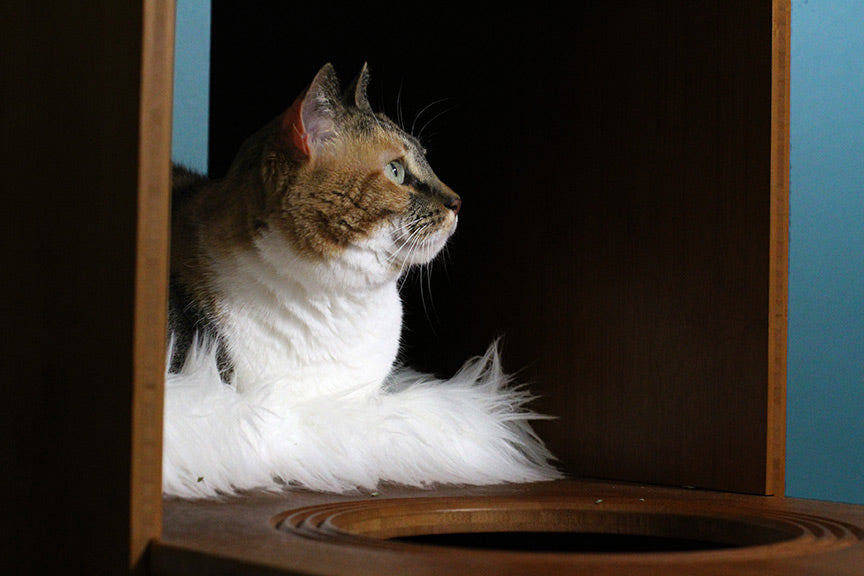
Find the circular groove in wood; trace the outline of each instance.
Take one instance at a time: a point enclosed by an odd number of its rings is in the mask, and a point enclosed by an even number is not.
[[[851,546],[864,540],[863,528],[839,521],[795,512],[692,502],[684,504],[671,500],[647,502],[636,498],[607,499],[602,501],[556,497],[550,498],[456,498],[362,500],[306,507],[283,513],[277,520],[278,530],[324,543],[407,553],[450,553],[505,559],[528,555],[554,564],[578,559],[596,561],[668,563],[685,558],[692,561],[745,561],[823,553]],[[394,540],[393,538],[441,534],[490,533],[494,532],[591,534],[699,541],[721,545],[723,549],[627,553],[545,552],[452,548]]]

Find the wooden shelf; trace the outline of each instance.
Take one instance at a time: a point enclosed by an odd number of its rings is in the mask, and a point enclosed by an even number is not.
[[[447,487],[429,491],[384,487],[376,494],[341,496],[299,492],[231,499],[220,502],[165,501],[165,533],[151,548],[152,574],[323,574],[340,575],[423,574],[615,574],[714,575],[781,574],[785,576],[858,575],[864,558],[864,507],[791,499],[630,484],[570,480],[529,485],[470,488]],[[584,534],[633,535],[649,540],[688,539],[724,544],[727,548],[702,550],[610,552],[610,545],[602,553],[577,552],[521,551],[428,545],[385,539],[390,537],[440,532],[457,533],[484,532],[519,532],[512,540],[532,541],[531,532],[559,533],[558,541],[577,540]]]

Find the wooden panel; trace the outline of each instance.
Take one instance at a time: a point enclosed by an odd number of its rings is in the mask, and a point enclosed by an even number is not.
[[[569,127],[586,139],[580,148],[566,143],[539,153],[512,155],[531,159],[530,168],[503,187],[543,192],[527,209],[512,192],[491,219],[500,228],[525,231],[496,243],[501,257],[485,261],[475,253],[483,289],[466,286],[459,296],[472,303],[483,302],[483,292],[494,291],[496,311],[484,310],[481,325],[496,323],[507,336],[513,366],[528,365],[527,376],[544,397],[539,408],[560,418],[539,428],[573,475],[761,493],[765,492],[768,264],[771,13],[767,3],[664,3],[661,8],[630,12],[633,20],[613,18],[596,29],[588,48],[595,67],[577,83],[578,114]],[[622,40],[608,47],[609,37]]]
[[[419,128],[439,113],[424,132],[434,169],[464,198],[460,227],[442,264],[408,280],[403,291],[408,311],[404,343],[408,361],[424,369],[447,374],[503,333],[506,363],[543,396],[537,408],[559,418],[539,427],[570,474],[759,493],[781,493],[784,300],[782,252],[784,234],[783,125],[782,54],[772,58],[773,34],[789,30],[782,1],[774,23],[771,1],[582,3],[568,19],[551,10],[499,10],[481,17],[461,7],[399,11],[400,24],[384,30],[367,10],[321,13],[317,8],[259,2],[249,13],[233,2],[214,1],[211,109],[211,169],[217,175],[224,171],[242,137],[285,107],[322,62],[331,59],[346,78],[366,59],[373,69],[372,93],[390,113]],[[283,22],[303,22],[284,35]]]
[[[4,160],[3,293],[3,490],[7,497],[3,512],[0,563],[4,573],[50,573],[123,574],[160,528],[158,479],[161,394],[153,394],[161,376],[163,328],[159,328],[165,277],[159,271],[166,247],[167,170],[168,149],[163,141],[170,128],[164,80],[170,74],[170,56],[148,40],[149,61],[142,72],[142,7],[146,5],[150,32],[168,22],[158,16],[172,13],[171,3],[106,1],[42,6],[15,1],[4,4],[2,23],[2,67]],[[140,98],[142,74],[150,92]],[[133,383],[150,388],[149,398],[140,387],[133,396]],[[146,514],[144,524],[132,523]]]

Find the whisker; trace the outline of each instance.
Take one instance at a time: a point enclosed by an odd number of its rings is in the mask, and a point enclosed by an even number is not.
[[[445,97],[432,102],[423,107],[416,115],[412,123],[410,134],[414,135],[417,124],[420,119],[426,111],[438,104],[452,100],[450,97]],[[434,115],[430,121],[439,117],[444,112]],[[452,106],[445,111],[445,112],[453,109],[456,106]],[[429,121],[424,124],[424,129],[428,125]],[[424,131],[421,128],[420,135]],[[420,139],[419,134],[416,138]]]
[[[427,288],[428,279],[430,275],[426,265],[421,265],[418,271],[418,286],[420,294],[420,298],[421,306],[427,321],[427,323],[435,338],[439,338],[435,329],[435,321],[432,316],[437,317],[432,299],[431,289]],[[429,300],[427,303],[426,293],[429,292]],[[425,275],[425,282],[424,279],[424,272],[428,272]]]
[[[396,99],[396,108],[397,122],[400,128],[404,129],[404,120],[402,106],[402,94],[404,83],[404,74],[400,80],[400,81]]]
[[[414,229],[411,228],[422,220],[418,218],[415,220],[403,223],[398,230],[394,238],[398,245],[391,257],[390,264],[394,263],[397,257],[404,254],[401,258],[399,275],[402,276],[409,265],[411,255],[415,250],[420,241],[421,234],[426,230],[428,226],[424,225]]]
[[[457,107],[454,105],[439,112],[433,116],[427,121],[425,123],[416,136],[418,140],[422,140],[423,134],[428,127],[437,119],[443,115],[455,109]]]

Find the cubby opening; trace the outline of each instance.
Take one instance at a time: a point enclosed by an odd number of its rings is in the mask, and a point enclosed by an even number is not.
[[[264,2],[245,4],[213,0],[210,173],[223,175],[242,139],[287,107],[324,62],[332,62],[346,83],[368,61],[372,72],[371,102],[423,138],[435,172],[464,198],[459,228],[446,253],[433,267],[408,275],[402,289],[406,305],[405,360],[419,369],[447,375],[502,336],[505,366],[539,395],[536,410],[557,417],[536,426],[570,475],[758,493],[782,493],[774,464],[782,459],[782,422],[771,415],[782,413],[782,376],[774,373],[783,347],[771,345],[786,302],[774,298],[772,245],[783,234],[771,228],[779,189],[772,180],[772,7],[772,1],[583,3],[566,14],[552,8],[496,7],[495,11],[445,6],[402,7],[395,11]]]

